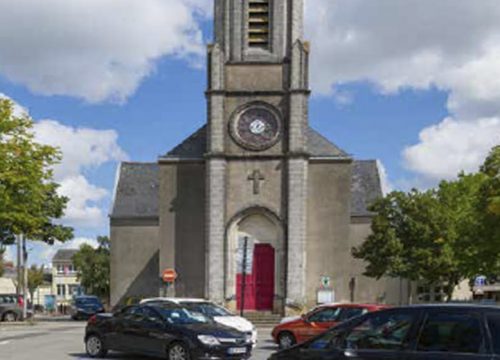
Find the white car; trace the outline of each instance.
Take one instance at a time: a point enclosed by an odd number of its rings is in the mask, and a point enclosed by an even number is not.
[[[244,318],[233,314],[228,310],[205,299],[181,298],[171,298],[160,297],[156,298],[151,298],[143,299],[140,304],[164,302],[168,302],[177,304],[191,311],[200,313],[220,324],[233,328],[250,336],[255,347],[258,336],[256,328],[251,322]]]

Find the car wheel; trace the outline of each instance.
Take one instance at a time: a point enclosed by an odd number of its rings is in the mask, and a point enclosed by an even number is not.
[[[280,349],[287,349],[295,345],[296,341],[296,340],[293,334],[288,332],[283,332],[282,334],[281,332],[278,338],[278,341]]]
[[[88,336],[85,343],[86,349],[86,351],[89,357],[94,358],[101,358],[106,356],[107,352],[101,339],[98,335],[92,335]]]
[[[175,343],[169,347],[167,357],[168,360],[190,360],[190,356],[189,351],[186,346],[181,343]]]
[[[17,319],[17,315],[15,313],[11,312],[6,312],[3,317],[3,321],[8,322],[15,322]]]

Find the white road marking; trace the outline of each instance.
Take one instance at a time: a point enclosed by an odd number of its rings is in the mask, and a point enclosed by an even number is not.
[[[0,346],[9,344],[11,342],[9,341],[2,341],[1,343],[0,341]]]

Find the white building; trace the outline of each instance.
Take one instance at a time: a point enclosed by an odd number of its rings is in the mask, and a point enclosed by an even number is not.
[[[68,305],[73,297],[74,296],[82,293],[81,285],[77,278],[77,272],[72,260],[73,257],[79,250],[67,249],[62,249],[57,252],[53,258],[52,263],[52,294],[56,295],[57,305]]]

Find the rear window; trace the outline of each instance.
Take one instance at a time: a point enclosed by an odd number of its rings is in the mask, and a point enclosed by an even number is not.
[[[488,315],[487,319],[493,345],[493,347],[495,354],[500,355],[500,315]]]
[[[432,313],[427,318],[419,336],[418,345],[418,351],[427,352],[446,352],[476,354],[482,352],[484,347],[483,337],[482,337],[480,320],[476,316],[465,314],[441,313]]]

